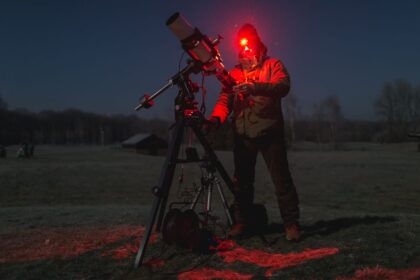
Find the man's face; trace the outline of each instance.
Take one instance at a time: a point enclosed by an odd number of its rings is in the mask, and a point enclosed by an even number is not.
[[[255,40],[249,39],[245,37],[240,37],[239,40],[238,44],[239,50],[239,60],[242,66],[245,70],[250,70],[254,68],[257,64],[258,63]]]
[[[246,37],[243,37],[239,39],[239,46],[240,57],[254,58],[253,57],[257,55],[256,54],[257,47],[255,43],[255,40],[250,39]]]

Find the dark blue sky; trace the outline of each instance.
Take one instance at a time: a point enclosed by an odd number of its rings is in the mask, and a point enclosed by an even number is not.
[[[178,62],[182,51],[178,41],[165,25],[166,19],[177,10],[204,33],[210,36],[222,34],[225,38],[220,47],[226,66],[230,69],[236,62],[233,35],[243,23],[250,22],[256,26],[269,50],[269,55],[282,59],[291,74],[294,92],[298,97],[303,113],[310,113],[314,103],[331,94],[337,94],[340,98],[345,116],[354,119],[373,118],[372,101],[381,89],[384,82],[404,78],[416,85],[420,83],[420,1],[364,1],[360,0],[326,1],[228,1],[174,1],[84,1],[74,0],[70,1],[42,0],[37,1],[1,0],[0,5],[0,93],[12,109],[23,107],[35,112],[46,109],[59,110],[70,108],[78,108],[86,111],[110,114],[131,114],[140,96],[147,92],[151,93],[161,87],[178,68]],[[154,108],[137,114],[142,117],[172,117],[172,102],[177,90],[173,88],[159,98]],[[212,76],[206,81],[209,88],[208,107],[214,104],[219,88],[217,81]]]

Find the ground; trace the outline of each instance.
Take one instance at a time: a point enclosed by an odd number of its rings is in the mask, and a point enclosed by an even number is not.
[[[122,150],[115,147],[57,147],[41,146],[36,148],[35,157],[30,159],[19,159],[14,156],[16,147],[9,147],[8,158],[0,160],[0,279],[252,279],[271,278],[292,279],[420,279],[420,154],[415,143],[385,145],[362,143],[347,143],[338,151],[329,151],[311,143],[299,143],[289,154],[292,173],[300,194],[303,238],[298,244],[285,241],[272,184],[261,158],[257,162],[256,201],[265,204],[268,210],[270,229],[263,237],[257,236],[238,241],[224,240],[209,254],[194,254],[186,250],[163,244],[159,235],[153,235],[147,253],[145,266],[133,270],[133,263],[144,229],[153,199],[151,187],[157,185],[164,158],[137,154],[129,150]],[[181,172],[179,167],[171,192],[171,201],[184,196],[187,189],[191,189],[194,182],[198,183],[200,171],[196,165],[184,165],[184,181],[181,185],[177,179]],[[231,152],[217,152],[219,157],[229,173],[233,171]],[[213,210],[225,223],[216,192]]]

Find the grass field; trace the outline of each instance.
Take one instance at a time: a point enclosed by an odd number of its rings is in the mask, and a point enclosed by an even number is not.
[[[289,160],[300,197],[302,222],[304,233],[302,241],[296,244],[285,242],[272,184],[261,158],[257,162],[256,201],[265,204],[268,210],[271,226],[265,237],[270,245],[257,236],[235,242],[225,241],[226,248],[209,254],[199,255],[163,244],[158,236],[154,235],[147,255],[148,263],[135,271],[132,266],[153,199],[150,189],[157,184],[164,157],[153,157],[111,147],[37,147],[34,159],[19,159],[15,157],[15,147],[9,148],[9,157],[0,161],[0,279],[217,279],[260,279],[266,277],[285,279],[420,279],[420,156],[415,143],[388,145],[353,143],[345,144],[342,151],[320,151],[316,145],[305,143],[296,146],[296,150],[289,152]],[[171,194],[171,202],[200,179],[199,167],[190,164],[184,167],[185,182],[181,185],[175,180]],[[233,171],[231,152],[217,152],[229,173]],[[220,213],[221,207],[215,194],[215,212]]]

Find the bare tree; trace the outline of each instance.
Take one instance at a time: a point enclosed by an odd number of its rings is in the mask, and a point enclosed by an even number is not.
[[[329,137],[330,141],[333,145],[334,150],[339,148],[338,130],[339,126],[343,119],[343,116],[338,96],[336,95],[329,96],[323,101],[322,106],[325,113],[325,117],[328,124],[329,130]]]
[[[405,138],[409,130],[416,129],[419,121],[420,99],[420,89],[414,90],[411,84],[407,81],[399,79],[391,83],[389,82],[385,83],[381,93],[377,97],[374,104],[374,108],[377,115],[386,121],[389,140],[394,141],[398,140],[399,141]]]
[[[298,117],[299,110],[298,105],[298,100],[296,96],[292,91],[284,100],[284,105],[285,119],[288,124],[288,126],[290,130],[290,140],[292,145],[295,142],[296,138],[296,133],[295,124]]]
[[[325,141],[329,141],[332,145],[334,149],[338,149],[339,147],[338,129],[343,119],[343,115],[341,109],[339,99],[337,95],[331,95],[320,101],[321,102],[314,105],[313,115],[315,123],[316,136],[318,143]]]
[[[418,85],[413,91],[413,96],[411,106],[411,115],[412,125],[411,127],[412,131],[416,132],[420,125],[420,85]]]
[[[6,143],[4,143],[7,132],[6,131],[6,127],[8,120],[6,120],[7,112],[7,104],[2,97],[0,92],[0,146]],[[1,150],[0,152],[1,154]]]
[[[8,106],[6,102],[3,98],[1,94],[1,91],[0,94],[0,111],[4,111],[7,110]]]
[[[396,117],[397,125],[400,131],[401,135],[405,135],[409,129],[409,126],[411,121],[412,109],[413,89],[410,83],[404,80],[397,80],[394,84],[396,97],[395,99],[397,104],[396,111]]]
[[[323,132],[323,124],[325,121],[325,113],[323,108],[322,103],[315,103],[313,107],[313,115],[315,126],[315,132],[318,145],[320,144],[323,138],[322,135],[323,135],[322,130]]]
[[[394,135],[394,130],[396,114],[396,103],[395,99],[394,88],[390,82],[385,83],[381,93],[376,99],[374,104],[375,112],[377,115],[386,120],[388,131],[389,136]]]

